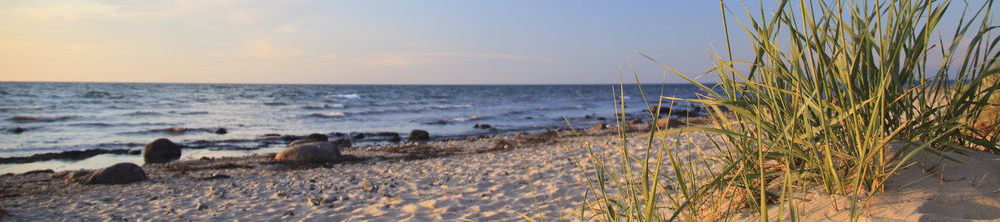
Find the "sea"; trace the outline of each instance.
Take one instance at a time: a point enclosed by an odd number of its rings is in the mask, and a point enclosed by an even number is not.
[[[623,85],[611,84],[577,85],[309,85],[287,84],[176,84],[154,83],[74,83],[0,82],[0,157],[18,157],[75,150],[102,149],[141,149],[146,144],[158,138],[166,138],[185,146],[183,159],[225,156],[236,156],[278,151],[284,147],[283,143],[263,142],[259,138],[268,134],[291,135],[378,132],[398,132],[404,137],[413,129],[427,130],[434,139],[460,138],[471,136],[511,134],[570,128],[585,128],[600,122],[614,123],[614,114],[623,107],[614,101],[624,101],[625,113],[641,118],[649,107],[654,107],[661,96],[693,98],[699,90],[692,84]],[[67,170],[100,168],[118,162],[142,163],[141,155],[105,154],[81,160],[50,160],[26,163],[0,164],[0,173],[17,173],[43,169]],[[678,101],[674,107],[691,105]],[[373,145],[392,142],[368,141]],[[365,145],[365,139],[355,143]]]

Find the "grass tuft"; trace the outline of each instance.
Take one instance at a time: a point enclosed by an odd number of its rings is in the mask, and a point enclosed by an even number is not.
[[[862,215],[866,199],[882,190],[885,181],[917,154],[927,152],[947,158],[969,149],[979,149],[997,153],[997,111],[1000,70],[996,69],[1000,52],[996,47],[1000,39],[991,35],[997,27],[990,24],[992,0],[963,12],[957,28],[946,30],[939,26],[951,6],[951,1],[909,0],[871,1],[797,1],[779,0],[773,13],[765,15],[762,2],[759,12],[752,12],[746,4],[735,10],[720,0],[728,59],[714,56],[718,64],[709,71],[719,79],[719,83],[706,85],[646,55],[668,71],[686,79],[701,89],[697,99],[688,99],[659,96],[657,110],[679,100],[697,103],[708,108],[711,124],[673,129],[655,127],[643,141],[633,142],[625,130],[621,130],[612,155],[591,150],[591,192],[597,195],[586,205],[605,221],[624,221],[721,220],[749,208],[760,220],[798,218],[795,196],[807,191],[850,197],[850,205],[836,207],[850,210],[855,220]],[[734,15],[740,10],[746,21],[736,20],[746,35],[754,56],[744,63],[733,59],[727,17]],[[707,143],[706,154],[691,155],[691,147],[678,147],[684,139],[692,140],[692,133],[702,133],[706,139],[689,143]],[[623,114],[618,119],[618,126],[628,123]],[[616,109],[624,109],[622,102],[615,100]],[[660,119],[659,112],[650,112],[653,119]]]

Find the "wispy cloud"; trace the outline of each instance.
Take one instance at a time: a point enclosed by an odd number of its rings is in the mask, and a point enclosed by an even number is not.
[[[299,56],[302,52],[302,50],[296,47],[277,44],[273,42],[264,40],[251,40],[243,43],[242,46],[242,55],[246,57],[268,59],[290,57]]]
[[[479,53],[457,52],[429,52],[425,53],[395,53],[370,56],[361,63],[371,66],[379,66],[388,67],[407,66],[442,63],[459,60],[493,60],[514,61],[540,63],[550,62],[554,61],[553,59],[541,57],[511,54],[495,53]]]

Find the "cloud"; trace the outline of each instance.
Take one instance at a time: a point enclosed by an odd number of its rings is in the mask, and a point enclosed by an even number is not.
[[[276,58],[293,57],[301,54],[302,50],[298,48],[290,46],[279,45],[269,41],[261,40],[251,40],[243,43],[242,48],[242,55],[246,57],[267,59]]]
[[[364,65],[389,67],[408,66],[429,64],[436,63],[441,63],[458,60],[496,60],[513,61],[541,63],[555,61],[548,58],[512,54],[492,53],[477,53],[455,52],[429,52],[427,53],[398,53],[377,55],[369,57],[362,62]]]

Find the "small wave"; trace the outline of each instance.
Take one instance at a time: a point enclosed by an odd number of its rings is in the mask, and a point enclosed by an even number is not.
[[[269,106],[281,106],[288,105],[287,103],[279,102],[267,102],[263,103],[264,105]]]
[[[361,96],[357,94],[339,94],[335,95],[332,95],[332,97],[337,98],[354,99],[361,99]]]
[[[135,111],[137,112],[133,112],[125,114],[127,116],[155,116],[162,115],[162,113],[151,111]]]
[[[141,131],[125,132],[125,134],[160,134],[162,133],[171,134],[198,133],[214,133],[216,129],[200,128],[196,128],[174,127],[167,127],[169,128],[155,129]]]
[[[74,124],[69,124],[69,126],[88,127],[108,127],[113,126],[113,124],[103,123],[78,123]]]
[[[34,107],[0,107],[0,112],[23,111],[36,110],[41,110],[44,108],[36,106]]]
[[[342,104],[325,104],[321,105],[308,105],[302,106],[303,109],[312,110],[326,109],[339,108],[344,108],[344,105]]]
[[[443,109],[441,110],[448,109],[452,109],[471,108],[472,106],[473,105],[465,104],[460,104],[456,105],[438,105],[431,107],[434,109]]]
[[[313,113],[308,115],[309,117],[324,118],[342,118],[346,116],[344,113],[338,112],[332,112],[330,113]]]
[[[491,117],[484,117],[475,115],[471,115],[469,116],[463,116],[447,118],[428,121],[423,121],[422,123],[426,124],[435,125],[444,125],[458,123],[483,120]]]
[[[110,97],[111,95],[111,93],[103,91],[92,90],[87,92],[82,96],[85,98],[99,98]]]
[[[45,122],[51,122],[64,121],[79,117],[76,115],[52,116],[24,116],[18,115],[8,118],[7,120],[12,122],[19,123]]]
[[[185,112],[179,113],[181,115],[202,115],[209,114],[209,112],[205,111],[193,111],[189,112]]]

